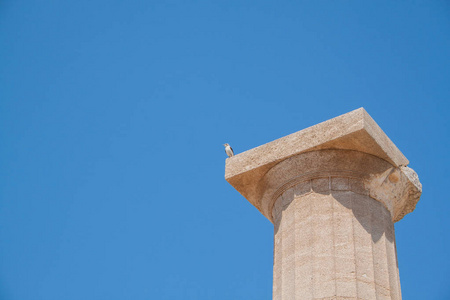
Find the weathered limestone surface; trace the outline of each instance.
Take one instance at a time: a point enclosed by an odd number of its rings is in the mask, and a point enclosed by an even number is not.
[[[225,174],[226,180],[232,185],[248,200],[257,208],[260,209],[258,190],[256,185],[261,177],[276,164],[294,155],[315,150],[326,149],[339,149],[354,150],[374,155],[388,161],[395,167],[406,166],[409,162],[371,117],[362,107],[353,111],[276,140],[234,156],[226,161]]]
[[[274,299],[401,299],[399,277],[395,247],[394,226],[391,214],[385,204],[370,197],[371,192],[364,184],[364,180],[374,173],[381,173],[392,168],[389,163],[373,156],[359,152],[342,150],[321,150],[298,155],[279,164],[266,174],[268,180],[275,177],[281,180],[295,173],[292,167],[305,166],[310,162],[314,162],[304,176],[297,177],[277,193],[272,210],[275,231],[274,246],[274,280],[273,293]]]
[[[362,108],[227,159],[225,178],[264,215],[274,224],[274,266],[273,299],[401,299],[401,294],[395,242],[394,224],[414,209],[420,197],[422,188],[416,173],[407,167],[408,161],[366,112]]]

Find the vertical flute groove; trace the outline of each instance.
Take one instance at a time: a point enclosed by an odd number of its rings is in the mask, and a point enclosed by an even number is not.
[[[374,287],[376,300],[380,299],[379,298],[379,287],[377,283],[377,267],[375,264],[375,253],[373,237],[374,230],[373,213],[374,215],[373,203],[370,203],[369,206],[370,210],[369,219],[369,224],[370,231],[368,231],[372,234],[371,239],[370,246],[371,244],[372,257],[372,261],[373,281]]]
[[[336,256],[336,238],[335,233],[336,235],[335,220],[335,201],[332,197],[331,200],[331,208],[332,220],[331,224],[332,232],[333,255],[333,271],[334,289],[334,293],[337,294],[337,281]],[[331,177],[329,177],[330,186],[330,194],[331,192]]]
[[[355,219],[356,218],[352,217],[352,227],[353,245],[354,252],[353,256],[354,258],[355,272],[355,277],[356,295],[359,299],[360,296],[358,286],[358,273],[359,273],[357,261],[356,243],[355,228],[355,223],[354,225]],[[350,199],[350,208],[353,213],[354,205],[354,200],[353,195]]]

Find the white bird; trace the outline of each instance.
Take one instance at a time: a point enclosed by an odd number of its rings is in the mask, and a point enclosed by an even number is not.
[[[228,156],[229,157],[235,156],[234,155],[234,154],[233,150],[229,144],[227,143],[224,144],[225,148],[225,151]]]

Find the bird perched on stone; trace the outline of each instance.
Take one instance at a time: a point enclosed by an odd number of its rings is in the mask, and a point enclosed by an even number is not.
[[[224,144],[226,155],[227,153],[228,157],[230,157],[234,156],[234,154],[233,150],[229,144],[227,143]]]

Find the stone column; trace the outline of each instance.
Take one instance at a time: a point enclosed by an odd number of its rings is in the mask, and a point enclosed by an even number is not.
[[[421,194],[421,186],[415,172],[406,166],[408,161],[362,108],[352,112],[227,159],[225,178],[274,224],[274,256],[273,299],[401,299],[401,294],[395,242],[394,223],[413,210]]]

